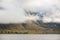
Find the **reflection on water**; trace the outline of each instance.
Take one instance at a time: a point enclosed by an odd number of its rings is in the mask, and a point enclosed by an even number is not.
[[[34,34],[36,35],[32,34],[0,34],[0,40],[60,40],[60,35],[51,35],[53,34],[49,35],[44,34],[42,35],[43,34],[39,35]]]

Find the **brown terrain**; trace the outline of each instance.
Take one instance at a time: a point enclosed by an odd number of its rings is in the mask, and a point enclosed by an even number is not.
[[[31,21],[27,21],[25,25],[25,23],[11,24],[0,24],[0,34],[60,34],[60,31],[51,29],[47,29],[39,25],[38,25]]]

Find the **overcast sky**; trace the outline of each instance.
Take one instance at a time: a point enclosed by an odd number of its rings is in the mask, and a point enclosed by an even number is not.
[[[48,15],[44,15],[43,20],[45,22],[60,22],[60,0],[1,0],[0,5],[0,23],[14,23],[23,22],[27,20],[36,20],[40,17],[36,16],[25,16],[25,12],[24,9],[27,9],[32,11],[36,11],[41,12],[38,10],[42,10],[46,11],[46,14]]]

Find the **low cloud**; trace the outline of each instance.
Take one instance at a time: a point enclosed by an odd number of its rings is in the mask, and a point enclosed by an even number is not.
[[[36,16],[40,17],[38,18],[41,19],[41,16],[42,16],[44,17],[42,17],[43,22],[47,22],[45,23],[50,22],[59,22],[60,24],[60,1],[58,0],[32,0],[34,1],[30,0],[32,1],[27,2],[25,6],[27,7],[24,7],[28,10],[30,10],[32,12],[37,12],[37,14],[39,14]],[[39,16],[38,15],[40,15],[42,15],[40,16]],[[30,2],[31,2],[31,3],[30,4]]]
[[[0,23],[16,23],[25,22],[27,20],[36,20],[41,19],[41,16],[35,15],[37,16],[30,16],[32,15],[28,16],[24,15],[27,13],[23,10],[26,9],[24,10],[28,10],[32,12],[39,12],[37,14],[44,16],[43,17],[43,22],[60,22],[60,1],[58,0],[2,0],[0,5],[2,5],[0,7],[4,8],[1,10],[0,8]]]

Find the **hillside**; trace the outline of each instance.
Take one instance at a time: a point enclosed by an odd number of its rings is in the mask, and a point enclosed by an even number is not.
[[[49,28],[51,27],[46,24],[40,25],[37,24],[33,21],[26,21],[26,23],[22,23],[14,24],[0,24],[0,33],[3,34],[60,34],[60,30],[58,30],[54,28]]]

